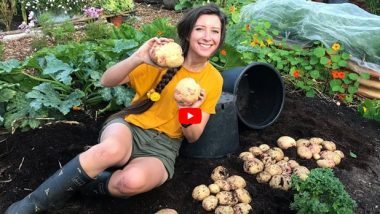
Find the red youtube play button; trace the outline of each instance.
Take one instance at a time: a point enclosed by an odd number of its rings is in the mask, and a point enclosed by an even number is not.
[[[200,108],[180,108],[179,111],[179,122],[182,124],[197,124],[201,122],[202,115],[201,110]]]

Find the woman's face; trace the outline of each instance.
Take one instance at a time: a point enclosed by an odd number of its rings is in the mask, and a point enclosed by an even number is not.
[[[221,38],[221,22],[218,16],[214,15],[205,15],[200,16],[196,22],[191,33],[189,40],[190,45],[188,55],[193,57],[208,58],[215,52],[219,45]]]

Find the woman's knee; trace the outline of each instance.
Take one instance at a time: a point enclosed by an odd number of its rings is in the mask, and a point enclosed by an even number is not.
[[[104,163],[108,163],[111,165],[123,165],[128,161],[130,154],[132,146],[131,147],[131,142],[121,142],[119,139],[115,138],[109,138],[102,140],[104,141],[94,146],[87,151],[93,158],[100,162]]]
[[[128,173],[121,173],[119,178],[114,187],[119,193],[126,196],[130,196],[133,195],[147,191],[148,181],[147,175],[140,169],[136,167],[133,168],[129,169],[128,168]]]

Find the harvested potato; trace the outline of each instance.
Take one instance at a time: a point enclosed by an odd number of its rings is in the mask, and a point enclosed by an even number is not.
[[[315,160],[319,160],[321,157],[319,153],[315,153],[314,152],[313,157]]]
[[[305,146],[309,146],[310,145],[310,141],[307,139],[306,139],[300,138],[302,139],[298,139],[296,142],[296,147]]]
[[[291,187],[291,177],[287,175],[274,175],[271,179],[269,183],[269,184],[272,188],[285,190],[286,191],[290,189]]]
[[[174,98],[176,102],[183,106],[190,106],[194,104],[195,102],[199,100],[201,88],[199,84],[192,78],[188,77],[181,79],[177,84],[174,91]]]
[[[215,210],[215,214],[234,214],[234,211],[232,207],[230,206],[218,206]]]
[[[210,191],[206,185],[202,184],[197,186],[193,189],[192,196],[195,200],[201,201],[205,198],[210,195]]]
[[[156,212],[155,214],[178,214],[178,212],[176,210],[168,208],[163,208],[165,209],[162,209]]]
[[[231,189],[233,190],[246,187],[246,182],[244,178],[240,176],[236,175],[233,175],[229,177],[225,180],[230,184]]]
[[[323,141],[322,144],[324,149],[331,151],[335,151],[336,149],[336,144],[334,142],[330,141]]]
[[[251,152],[254,156],[258,156],[262,154],[264,152],[259,148],[260,147],[254,146],[249,148],[249,152]]]
[[[335,162],[333,160],[329,159],[319,159],[321,160],[317,160],[317,164],[319,167],[326,168],[333,168],[335,166]]]
[[[260,172],[256,177],[256,180],[260,183],[266,183],[270,181],[268,180],[270,180],[272,176],[269,172],[265,171]]]
[[[220,189],[226,191],[230,191],[231,189],[231,187],[229,183],[225,180],[218,180],[214,182],[215,184],[219,186]]]
[[[256,158],[253,159],[248,161],[245,161],[243,167],[245,172],[247,172],[249,174],[256,174],[264,170],[264,166],[263,162]]]
[[[225,178],[229,177],[229,172],[225,167],[221,166],[218,166],[212,171],[211,178],[213,181],[227,179]]]
[[[242,152],[241,154],[240,152],[239,158],[244,161],[246,161],[254,158],[254,156],[252,152]]]
[[[308,175],[310,172],[306,167],[302,166],[298,166],[294,168],[293,173],[299,177],[300,177],[301,180],[306,180],[308,176]]]
[[[309,139],[309,140],[311,144],[315,144],[320,145],[324,140],[321,138],[317,137],[313,137]]]
[[[270,149],[267,152],[269,155],[271,157],[277,161],[279,161],[283,159],[284,158],[284,154],[281,148],[277,147],[274,147]]]
[[[290,166],[289,162],[284,160],[282,160],[278,162],[275,164],[280,166],[282,170],[282,174],[286,174],[290,175],[292,172],[292,168]]]
[[[212,194],[216,194],[216,193],[220,192],[220,188],[217,184],[213,183],[212,185],[211,183],[208,187],[210,191]]]
[[[335,150],[334,152],[338,154],[341,158],[344,158],[345,157],[344,153],[340,150]]]
[[[161,44],[153,46],[150,52],[150,57],[153,62],[162,67],[179,67],[183,64],[184,60],[182,49],[180,45],[174,42],[169,42],[167,43]]]
[[[288,162],[289,166],[293,169],[298,166],[299,166],[299,163],[297,161],[293,160],[289,160]]]
[[[312,153],[313,154],[320,153],[320,152],[322,148],[322,146],[314,143],[313,143],[308,146],[308,147]]]
[[[263,144],[259,145],[259,148],[264,152],[268,151],[270,148],[270,146],[266,144]]]
[[[238,203],[238,198],[232,193],[234,192],[226,191],[222,191],[218,193],[217,192],[216,196],[220,205],[234,205]]]
[[[263,162],[264,166],[268,166],[276,163],[277,162],[276,159],[272,158],[269,154],[266,153],[262,155],[261,161]]]
[[[282,174],[282,170],[280,166],[276,164],[271,164],[273,165],[266,166],[264,170],[265,171],[266,171],[272,176]]]
[[[241,189],[236,189],[235,191],[235,195],[239,202],[245,203],[249,203],[253,200],[252,199],[249,193],[246,189],[240,188]]]
[[[296,142],[295,139],[289,136],[281,136],[281,137],[277,139],[277,145],[282,149],[287,149],[291,147],[296,146]]]
[[[218,200],[216,196],[212,195],[211,195],[207,197],[202,201],[202,207],[207,211],[211,211],[215,209],[216,209],[216,208],[218,204]]]
[[[327,151],[323,151],[319,154],[322,156],[320,157],[324,159],[333,160],[336,166],[338,164],[341,162],[341,158],[339,154],[335,152],[326,150]]]
[[[244,203],[241,203],[237,204],[233,207],[234,213],[235,214],[248,214],[252,212],[252,208],[250,204]]]
[[[297,149],[297,153],[301,158],[306,159],[311,159],[313,154],[309,148],[305,146],[299,146]]]

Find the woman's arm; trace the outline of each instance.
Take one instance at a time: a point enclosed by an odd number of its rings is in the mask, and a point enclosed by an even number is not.
[[[150,52],[155,44],[159,44],[167,42],[172,41],[172,39],[154,37],[145,42],[140,48],[129,57],[112,66],[108,69],[106,71],[101,78],[100,82],[102,86],[108,87],[112,87],[123,84],[129,82],[128,74],[138,66],[143,63],[155,65],[150,58],[149,52]]]

